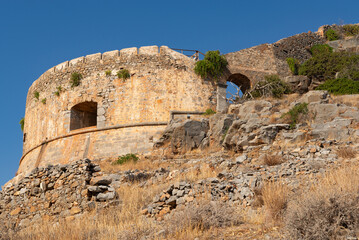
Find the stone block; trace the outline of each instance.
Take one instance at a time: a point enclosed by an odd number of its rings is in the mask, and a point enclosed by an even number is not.
[[[70,62],[66,61],[62,63],[61,63],[56,66],[55,67],[55,71],[60,71],[66,68],[67,66],[68,68],[69,63]]]
[[[85,61],[85,57],[78,57],[80,58],[73,59],[69,61],[69,66],[74,66],[78,64],[79,63],[83,63]]]
[[[117,50],[112,50],[114,51],[109,51],[102,54],[102,59],[104,60],[113,59],[119,56],[119,51]]]
[[[137,55],[137,48],[135,47],[131,48],[127,48],[120,50],[120,56],[123,57],[130,57],[134,55]]]
[[[143,46],[145,47],[140,47],[139,50],[139,54],[142,55],[158,55],[159,51],[158,53],[159,49],[158,51],[158,46]]]
[[[102,55],[101,53],[98,53],[94,54],[88,55],[85,57],[86,61],[86,62],[90,62],[99,61],[102,59]]]

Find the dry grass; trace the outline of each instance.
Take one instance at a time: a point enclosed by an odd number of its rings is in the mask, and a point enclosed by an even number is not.
[[[358,237],[357,233],[359,228],[359,170],[358,166],[348,165],[331,171],[318,180],[318,182],[313,184],[309,191],[302,191],[296,198],[292,200],[288,206],[288,211],[286,215],[286,227],[290,236],[294,239],[344,239],[344,236],[354,236]]]
[[[139,239],[144,236],[150,236],[160,230],[160,226],[150,219],[146,218],[140,214],[140,210],[144,205],[149,203],[155,195],[165,188],[162,186],[154,186],[150,188],[140,188],[136,186],[130,187],[124,186],[119,189],[119,194],[123,205],[103,211],[99,213],[93,212],[81,218],[70,221],[63,220],[58,224],[52,224],[45,221],[38,224],[32,225],[26,229],[11,237],[11,239],[27,239],[46,240],[93,239]]]
[[[351,107],[355,107],[359,108],[359,94],[354,94],[356,95],[342,95],[334,96],[336,95],[331,96],[331,102],[334,103],[344,104]]]
[[[270,181],[265,183],[262,189],[261,193],[263,201],[264,206],[268,217],[272,220],[277,224],[279,223],[283,213],[284,213],[285,209],[286,209],[289,198],[290,191],[289,187],[282,181],[280,180],[278,181]]]
[[[265,154],[263,158],[263,163],[269,166],[273,166],[278,165],[284,162],[284,161],[282,157],[278,155],[271,155]]]
[[[357,151],[351,147],[347,146],[345,147],[339,147],[337,151],[337,155],[342,158],[347,159],[355,158],[357,154]]]
[[[123,164],[118,164],[116,165],[112,164],[116,159],[110,158],[102,161],[96,162],[101,168],[102,171],[108,173],[114,173],[120,171],[134,170],[136,169],[141,170],[145,170],[149,171],[154,170],[161,168],[168,168],[172,164],[166,161],[156,160],[155,160],[148,158],[142,157],[140,156],[138,161],[134,162],[133,161],[127,162]]]
[[[176,181],[184,181],[195,182],[201,179],[216,177],[218,175],[219,171],[219,170],[213,167],[212,167],[208,164],[202,163],[199,168],[195,168],[188,165],[187,164],[183,165],[183,167],[185,170],[187,165],[189,169],[189,170],[185,172],[179,174],[173,179]]]

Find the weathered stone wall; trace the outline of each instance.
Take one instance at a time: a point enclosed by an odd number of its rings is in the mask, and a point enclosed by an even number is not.
[[[41,220],[48,220],[55,221],[61,218],[71,218],[84,212],[105,207],[109,204],[117,204],[117,195],[114,188],[110,186],[111,180],[107,177],[103,177],[99,167],[86,159],[77,161],[69,165],[59,165],[33,169],[28,175],[16,184],[7,184],[5,188],[0,192],[0,221],[2,224],[0,231],[13,230],[27,226]]]
[[[334,48],[335,51],[345,51],[350,52],[359,53],[359,36],[358,36],[350,38],[341,40],[331,41],[328,42],[328,45]]]
[[[40,78],[33,83],[28,92],[25,117],[23,156],[18,173],[29,172],[33,167],[58,162],[67,163],[81,158],[85,156],[95,159],[132,152],[143,152],[151,149],[153,140],[170,119],[170,111],[174,110],[183,111],[204,111],[209,108],[216,108],[216,88],[213,82],[206,81],[197,76],[193,70],[195,61],[164,46],[159,49],[156,45],[151,47],[132,48],[90,55],[62,63],[45,72]],[[97,126],[70,131],[71,108],[75,105],[86,102],[97,102]],[[70,80],[73,72],[81,73],[82,78],[79,86],[71,87]],[[132,77],[124,81],[115,75],[122,69],[128,69]],[[73,136],[67,135],[82,131],[87,133]],[[36,91],[40,95],[38,101],[34,96]],[[105,75],[107,70],[111,70],[111,75]],[[129,128],[123,128],[129,124],[135,125]],[[58,86],[62,89],[57,97]],[[46,98],[46,103],[41,102]]]

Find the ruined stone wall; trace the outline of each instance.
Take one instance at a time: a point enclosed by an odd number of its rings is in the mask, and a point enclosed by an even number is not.
[[[98,165],[92,163],[87,159],[74,162],[72,164],[51,166],[43,168],[35,168],[29,174],[16,184],[7,184],[5,188],[0,192],[0,222],[3,224],[0,227],[0,240],[1,238],[1,227],[5,227],[5,230],[15,230],[44,219],[55,221],[61,218],[72,218],[88,211],[105,207],[109,204],[117,204],[117,194],[114,188],[110,185],[111,181],[108,177],[104,177]]]
[[[213,82],[206,81],[197,76],[193,70],[195,61],[164,46],[159,49],[156,45],[150,47],[132,48],[90,55],[62,63],[45,72],[40,78],[33,83],[28,92],[25,117],[23,157],[17,174],[28,172],[34,167],[58,162],[65,163],[85,157],[96,159],[132,152],[145,152],[152,148],[153,141],[165,127],[170,118],[170,111],[203,111],[216,106],[216,89]],[[86,102],[97,102],[97,126],[70,131],[71,108],[75,105]],[[82,78],[79,86],[71,87],[71,75],[75,72],[80,73]],[[122,69],[129,70],[131,77],[125,81],[117,77],[116,73]],[[39,92],[39,99],[34,98],[35,92]],[[108,70],[112,71],[110,75],[106,74]],[[59,86],[62,90],[57,94]]]

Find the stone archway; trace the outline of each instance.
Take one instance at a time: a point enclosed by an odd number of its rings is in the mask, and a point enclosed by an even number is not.
[[[244,75],[239,73],[235,73],[235,74],[230,75],[227,80],[227,82],[231,82],[238,86],[241,90],[243,94],[248,90],[249,90],[251,86],[251,82],[249,78]]]

